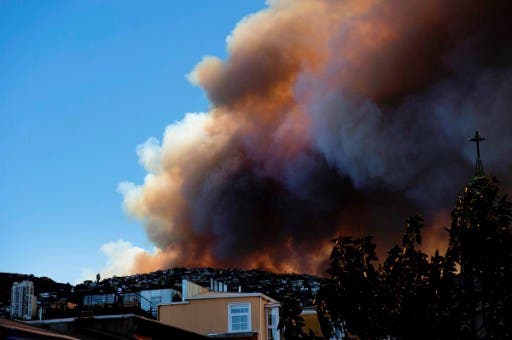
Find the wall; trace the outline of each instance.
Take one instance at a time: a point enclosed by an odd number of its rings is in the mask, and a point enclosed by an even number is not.
[[[188,299],[188,298],[199,294],[208,292],[209,291],[205,288],[199,285],[189,281],[183,278],[182,283],[182,298],[184,299]]]
[[[159,306],[158,318],[160,322],[205,335],[211,333],[219,334],[228,332],[228,303],[236,303],[251,302],[251,320],[252,332],[260,332],[259,339],[265,339],[265,324],[260,322],[265,320],[264,315],[264,300],[260,297],[237,297],[235,298],[213,298],[194,300],[189,300],[184,303],[179,303]]]
[[[144,290],[140,292],[142,298],[140,307],[144,310],[152,313],[154,317],[156,317],[157,309],[158,304],[168,304],[172,302],[172,296],[174,291],[171,289],[157,289],[155,290]]]

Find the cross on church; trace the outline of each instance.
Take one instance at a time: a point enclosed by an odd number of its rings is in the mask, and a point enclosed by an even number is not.
[[[480,177],[484,176],[484,171],[483,164],[480,158],[480,150],[479,146],[480,142],[484,141],[485,139],[480,136],[478,131],[475,131],[475,136],[468,141],[474,142],[476,143],[477,153],[476,165],[475,170],[475,177]]]
[[[479,146],[480,142],[485,141],[485,138],[480,137],[478,130],[476,131],[475,132],[475,136],[469,140],[472,142],[474,142],[476,143],[477,151],[477,159],[480,159],[480,150]]]

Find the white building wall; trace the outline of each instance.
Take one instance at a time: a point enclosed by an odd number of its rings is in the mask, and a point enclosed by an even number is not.
[[[172,297],[174,290],[172,289],[156,289],[154,290],[144,290],[140,292],[142,298],[141,305],[141,309],[146,311],[150,311],[156,318],[157,306],[160,304],[168,304],[172,302]]]
[[[34,287],[32,281],[23,281],[19,283],[15,281],[11,289],[11,317],[19,318],[27,320],[31,319],[36,315],[37,301],[34,295]]]

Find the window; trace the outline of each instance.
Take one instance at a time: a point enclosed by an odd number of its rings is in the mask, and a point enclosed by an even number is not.
[[[277,307],[267,307],[266,309],[267,329],[267,339],[272,340],[281,338],[280,337],[278,328],[279,318],[279,308]]]
[[[236,304],[229,304],[228,307],[229,312],[228,313],[228,324],[229,332],[247,332],[251,331],[251,303],[238,303]]]

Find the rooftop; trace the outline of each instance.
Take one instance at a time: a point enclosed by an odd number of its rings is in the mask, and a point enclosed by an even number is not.
[[[209,299],[228,298],[247,297],[260,297],[264,298],[272,303],[278,304],[279,302],[264,294],[260,293],[248,293],[226,292],[217,292],[210,291],[202,293],[187,298],[188,300]]]
[[[26,323],[9,320],[0,317],[0,337],[8,339],[12,338],[21,339],[31,339],[35,338],[40,339],[65,339],[74,340],[78,338],[61,334],[26,324]]]

